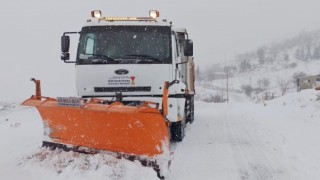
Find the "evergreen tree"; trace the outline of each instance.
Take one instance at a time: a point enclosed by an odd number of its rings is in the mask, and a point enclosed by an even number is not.
[[[195,71],[196,75],[196,80],[202,80],[202,74],[201,74],[199,65],[197,65],[196,72]]]
[[[289,56],[286,52],[284,55],[284,61],[289,61]]]
[[[249,70],[252,66],[248,60],[242,60],[240,63],[239,68],[241,72],[245,72]]]
[[[318,46],[314,48],[313,55],[313,59],[315,59],[320,60],[320,45],[318,45]]]
[[[261,48],[257,50],[257,54],[258,58],[260,64],[264,64],[265,62],[265,50],[262,48]]]

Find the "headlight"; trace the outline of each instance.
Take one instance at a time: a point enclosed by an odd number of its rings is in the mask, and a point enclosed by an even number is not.
[[[150,17],[155,19],[155,18],[159,17],[160,14],[159,11],[155,10],[151,10],[150,9],[149,14]]]
[[[93,10],[95,11],[91,11],[91,17],[96,18],[101,18],[102,16],[102,14],[100,10]]]

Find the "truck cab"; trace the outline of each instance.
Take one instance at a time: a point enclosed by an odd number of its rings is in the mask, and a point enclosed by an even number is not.
[[[185,123],[192,123],[194,119],[194,96],[195,92],[194,83],[195,78],[193,56],[193,43],[189,38],[186,28],[174,28],[171,22],[164,20],[159,20],[159,12],[154,10],[149,12],[149,17],[103,17],[101,11],[97,10],[91,12],[91,17],[82,28],[80,32],[65,32],[61,39],[62,49],[61,59],[67,63],[75,63],[76,71],[76,82],[78,95],[83,98],[99,97],[111,101],[119,100],[127,104],[137,105],[143,101],[150,101],[158,103],[161,107],[164,82],[170,82],[168,102],[168,115],[165,117],[170,124],[171,139],[174,141],[182,141],[184,134]],[[70,43],[70,39],[69,34],[80,34],[75,61],[70,61],[69,47]]]

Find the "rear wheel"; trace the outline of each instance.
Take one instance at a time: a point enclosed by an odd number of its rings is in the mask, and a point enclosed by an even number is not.
[[[185,110],[187,115],[186,122],[191,124],[192,123],[194,122],[194,96],[192,96],[194,95],[190,96],[186,99],[186,103]]]
[[[177,142],[181,142],[183,140],[185,133],[185,125],[184,121],[179,121],[177,122],[172,122],[170,127],[171,139],[172,141]]]

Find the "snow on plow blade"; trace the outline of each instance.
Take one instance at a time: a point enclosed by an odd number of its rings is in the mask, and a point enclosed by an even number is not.
[[[142,105],[138,106],[127,106],[119,102],[115,102],[110,104],[101,104],[97,99],[91,99],[89,102],[83,103],[78,107],[61,106],[56,99],[50,98],[45,98],[37,96],[32,96],[31,98],[23,102],[22,105],[31,106],[35,106],[38,110],[42,118],[45,128],[45,141],[58,144],[84,147],[97,150],[103,150],[131,155],[146,156],[153,156],[162,154],[169,146],[169,136],[168,127],[164,115],[156,108],[150,106],[150,102],[146,102]]]

